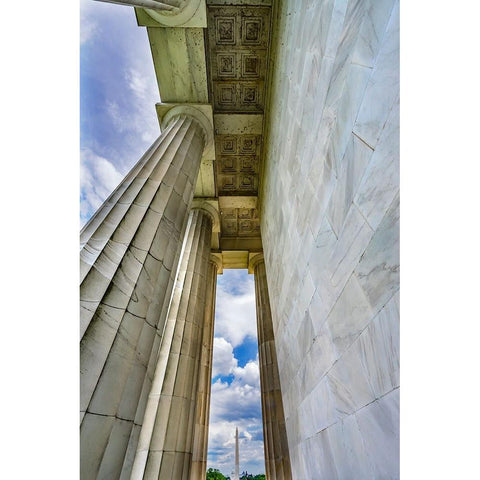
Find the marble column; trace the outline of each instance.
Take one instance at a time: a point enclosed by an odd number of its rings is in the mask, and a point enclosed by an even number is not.
[[[268,290],[265,263],[262,254],[258,254],[250,262],[250,269],[254,270],[256,306],[261,393],[263,420],[264,446],[266,474],[267,480],[291,480],[292,477],[288,447],[281,390],[275,344]]]
[[[82,480],[97,479],[128,478],[131,467],[162,334],[173,287],[196,180],[207,134],[201,123],[192,117],[183,115],[173,118],[165,130],[85,227],[81,234],[81,323],[80,365],[81,454],[80,463]]]
[[[214,324],[216,293],[217,276],[220,266],[218,257],[212,255],[209,262],[206,295],[205,316],[203,330],[202,348],[200,362],[199,382],[196,399],[196,417],[194,431],[194,439],[190,480],[203,480],[206,478],[207,462],[209,421],[212,372]]]
[[[137,7],[148,8],[158,10],[162,10],[171,11],[177,9],[181,5],[182,1],[180,0],[116,0],[96,0],[103,2]]]
[[[194,209],[190,215],[179,272],[161,343],[151,390],[149,394],[141,432],[131,476],[132,480],[169,479],[188,480],[191,469],[197,395],[201,366],[202,346],[207,298],[207,283],[214,276],[209,266],[213,219],[207,211]],[[207,301],[211,301],[211,292]]]

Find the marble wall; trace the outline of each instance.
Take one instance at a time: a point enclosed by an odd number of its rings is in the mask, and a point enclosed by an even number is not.
[[[265,169],[261,195],[261,225],[293,477],[297,479],[399,479],[399,3],[394,0],[279,0],[277,4],[271,85],[271,106],[267,118]]]

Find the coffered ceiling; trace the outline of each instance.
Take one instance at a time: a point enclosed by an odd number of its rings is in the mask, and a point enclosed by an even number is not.
[[[216,163],[216,192],[219,197],[238,197],[239,208],[222,208],[222,201],[220,207],[222,232],[220,244],[225,243],[224,239],[234,237],[241,239],[240,243],[253,245],[252,241],[260,238],[260,224],[258,210],[241,203],[241,197],[258,197],[259,177],[261,166],[263,136],[261,126],[256,133],[238,133],[238,128],[249,114],[255,114],[263,116],[265,106],[266,82],[270,37],[270,27],[271,7],[243,5],[207,5],[207,55],[209,92],[214,111],[214,124],[216,128],[215,114],[236,114],[236,123],[229,128],[216,129],[215,141]]]
[[[147,28],[162,104],[157,106],[160,120],[168,105],[181,104],[210,105],[213,113],[214,139],[212,153],[203,158],[195,193],[195,198],[209,198],[217,202],[220,215],[220,231],[214,235],[212,247],[220,252],[241,253],[261,251],[260,221],[257,203],[262,165],[263,129],[270,47],[272,9],[270,0],[200,0],[203,4],[196,15],[182,27],[171,28],[161,23],[147,10],[136,8],[137,22]]]

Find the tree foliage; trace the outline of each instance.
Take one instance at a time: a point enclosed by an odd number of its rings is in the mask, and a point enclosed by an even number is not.
[[[209,468],[207,471],[206,476],[206,480],[230,480],[229,478],[224,476],[218,469]]]
[[[223,475],[218,469],[208,468],[206,476],[206,480],[230,480],[230,477]],[[240,476],[240,480],[266,480],[265,474],[260,474],[256,475],[248,474],[248,472],[243,472]]]
[[[256,475],[248,474],[248,472],[242,472],[242,474],[240,476],[240,480],[265,480],[265,476],[264,474],[260,474]]]

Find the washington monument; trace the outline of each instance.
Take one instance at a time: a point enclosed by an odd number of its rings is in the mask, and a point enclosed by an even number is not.
[[[239,448],[238,431],[238,427],[236,427],[236,434],[235,453],[235,467],[234,480],[239,480]]]

